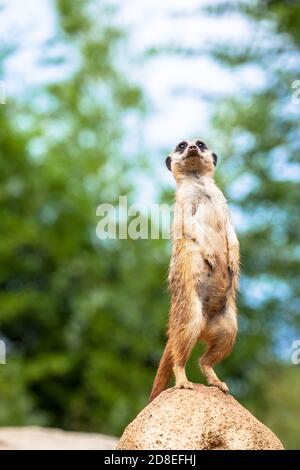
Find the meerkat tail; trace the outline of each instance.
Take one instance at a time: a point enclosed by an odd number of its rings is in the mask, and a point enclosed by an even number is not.
[[[155,378],[152,390],[150,396],[149,400],[150,402],[160,394],[164,390],[165,390],[170,380],[172,373],[173,362],[171,348],[167,342],[164,352],[160,361],[158,369]]]

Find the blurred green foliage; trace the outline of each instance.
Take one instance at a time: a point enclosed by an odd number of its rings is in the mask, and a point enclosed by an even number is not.
[[[0,107],[0,231],[0,334],[8,344],[8,364],[0,367],[0,425],[42,424],[70,429],[96,431],[118,435],[124,427],[146,403],[163,345],[168,305],[166,277],[169,254],[169,242],[164,240],[130,240],[102,241],[96,238],[96,207],[103,202],[117,204],[120,193],[134,201],[133,172],[144,171],[143,158],[130,159],[124,149],[127,117],[145,112],[141,89],[128,82],[117,61],[126,54],[126,38],[119,27],[114,27],[114,11],[109,2],[79,1],[57,0],[56,5],[59,30],[55,41],[65,44],[73,60],[71,76],[32,93],[26,103],[11,103]],[[217,103],[211,137],[222,157],[217,177],[234,210],[244,221],[239,234],[242,250],[242,277],[239,301],[240,332],[236,346],[230,358],[218,367],[220,373],[230,384],[235,396],[278,434],[286,446],[299,449],[299,366],[290,366],[282,360],[282,340],[296,340],[299,321],[299,180],[282,176],[278,162],[284,167],[299,165],[299,106],[291,106],[292,81],[300,76],[299,60],[286,64],[285,59],[287,52],[299,57],[300,34],[294,23],[300,16],[298,5],[266,0],[263,10],[254,2],[245,9],[242,1],[239,12],[264,30],[266,18],[273,27],[264,31],[268,39],[276,37],[277,43],[266,48],[264,40],[243,51],[220,46],[211,51],[212,56],[228,67],[240,67],[248,63],[268,71],[269,80],[261,90],[228,98]],[[197,349],[192,355],[189,365],[189,376],[196,381],[202,380],[196,364]],[[228,14],[232,2],[219,2],[221,6],[210,12],[216,15]],[[43,63],[60,63],[60,58],[48,57],[46,48]],[[170,201],[170,192],[162,188],[161,199]]]
[[[60,27],[56,40],[68,44],[77,60],[72,77],[53,84],[43,90],[39,89],[29,97],[30,104],[1,106],[0,151],[1,210],[0,331],[8,345],[8,365],[1,367],[0,381],[1,425],[48,424],[66,428],[94,430],[118,434],[122,428],[145,403],[158,357],[152,352],[159,348],[161,331],[157,324],[163,323],[167,305],[164,280],[166,269],[165,245],[160,241],[99,241],[96,236],[96,207],[103,202],[117,204],[120,193],[133,199],[130,177],[131,163],[121,154],[124,118],[132,112],[141,112],[143,105],[140,90],[126,81],[115,65],[116,49],[122,45],[122,33],[114,28],[110,10],[93,2],[76,2],[76,8],[70,9],[68,1],[58,1],[57,8]],[[48,60],[46,48],[44,62]]]

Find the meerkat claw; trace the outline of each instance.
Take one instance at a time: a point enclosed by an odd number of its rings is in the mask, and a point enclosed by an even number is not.
[[[230,274],[235,274],[233,275],[237,274],[238,270],[238,264],[233,261],[230,261],[228,266],[228,270]]]
[[[229,394],[229,389],[226,383],[219,381],[221,382],[217,382],[212,384],[211,385],[216,387],[220,389],[223,393],[228,394]]]
[[[176,384],[176,388],[182,389],[195,390],[194,384],[191,382],[187,380],[183,382],[182,382],[177,385]]]
[[[215,269],[216,265],[216,261],[215,256],[210,254],[206,254],[204,257],[204,258],[206,262],[209,266],[211,269]]]

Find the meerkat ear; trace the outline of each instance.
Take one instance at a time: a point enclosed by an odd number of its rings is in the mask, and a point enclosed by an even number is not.
[[[218,156],[214,153],[212,153],[214,167],[215,166],[217,165]]]
[[[171,158],[172,157],[168,156],[165,161],[167,167],[171,172]]]

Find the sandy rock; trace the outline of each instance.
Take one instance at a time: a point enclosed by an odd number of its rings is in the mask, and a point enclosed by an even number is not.
[[[284,449],[278,438],[230,395],[226,395],[217,388],[195,384],[195,390],[169,389],[165,391],[141,411],[134,421],[130,423],[124,432],[117,447],[121,450],[139,450],[143,449],[152,450],[182,450],[186,449],[193,450],[247,450]]]
[[[0,450],[102,450],[116,449],[117,439],[112,437],[106,436],[99,434],[85,433],[71,432],[55,429],[32,427],[26,427],[22,428],[0,428]]]

